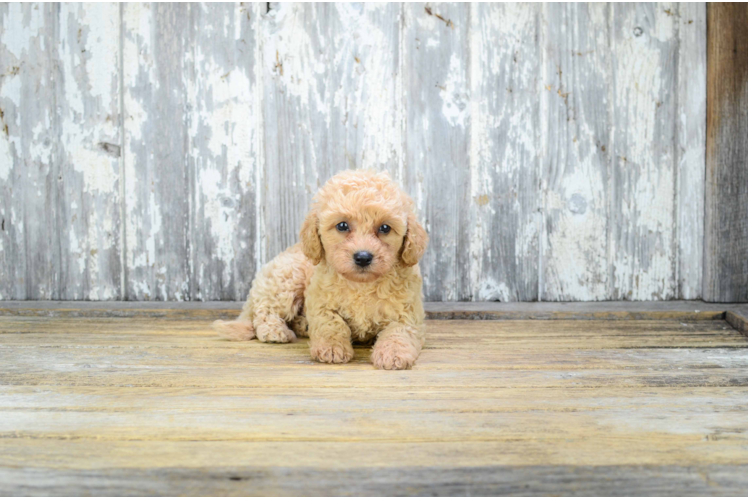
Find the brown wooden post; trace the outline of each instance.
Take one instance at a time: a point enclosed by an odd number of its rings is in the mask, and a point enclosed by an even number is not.
[[[710,3],[707,9],[707,137],[706,172],[703,299],[712,302],[748,302],[748,3]]]

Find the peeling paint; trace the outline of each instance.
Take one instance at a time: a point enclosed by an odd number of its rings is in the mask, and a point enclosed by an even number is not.
[[[477,292],[476,300],[483,301],[499,301],[504,302],[513,300],[509,288],[505,283],[497,283],[489,277],[485,277],[479,285]]]
[[[113,298],[186,300],[243,299],[257,266],[294,241],[314,191],[332,174],[347,167],[387,170],[410,191],[433,241],[422,263],[427,298],[435,300],[580,300],[696,298],[700,295],[703,228],[705,9],[703,4],[606,5],[444,4],[425,12],[422,4],[281,4],[266,14],[261,4],[186,5],[130,4],[120,6],[101,4],[22,5],[0,5],[0,119],[0,211],[8,230],[0,232],[0,269],[0,292],[2,298]]]
[[[0,133],[0,181],[6,182],[10,177],[13,166],[12,160],[11,145],[9,137],[4,134]]]
[[[440,93],[442,100],[442,112],[448,123],[453,126],[465,127],[468,114],[470,109],[467,105],[469,101],[469,95],[465,91],[467,87],[465,79],[465,72],[463,71],[461,62],[456,54],[452,54],[449,64],[449,69],[444,84],[443,89]]]

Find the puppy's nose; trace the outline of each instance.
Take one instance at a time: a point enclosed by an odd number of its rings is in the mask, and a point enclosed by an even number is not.
[[[353,256],[354,261],[358,267],[365,267],[369,265],[373,261],[373,256],[370,252],[366,251],[357,251]]]

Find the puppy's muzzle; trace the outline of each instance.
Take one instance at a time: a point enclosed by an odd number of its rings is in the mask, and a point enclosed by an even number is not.
[[[353,256],[354,261],[357,266],[363,268],[369,266],[373,260],[373,256],[370,252],[366,251],[357,251]]]

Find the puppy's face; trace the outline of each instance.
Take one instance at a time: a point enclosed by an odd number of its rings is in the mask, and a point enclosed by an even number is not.
[[[348,171],[333,177],[318,193],[315,204],[302,229],[301,236],[305,254],[316,263],[324,259],[337,273],[352,281],[371,282],[388,273],[398,264],[409,266],[416,264],[425,250],[427,239],[426,233],[413,215],[412,202],[386,175],[367,172]]]
[[[326,260],[337,272],[349,280],[363,282],[372,281],[390,272],[398,259],[398,254],[403,242],[406,231],[406,225],[401,216],[375,206],[361,206],[357,211],[335,210],[320,214],[319,227],[321,241],[325,252]]]

